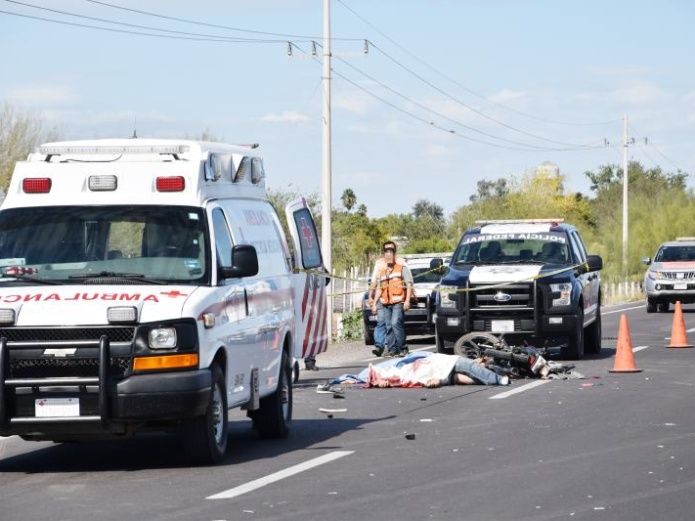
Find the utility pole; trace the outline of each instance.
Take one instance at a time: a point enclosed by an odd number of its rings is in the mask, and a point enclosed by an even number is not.
[[[628,260],[628,119],[627,115],[624,115],[623,122],[623,212],[622,221],[623,225],[622,230],[622,256],[623,274],[627,276]]]
[[[330,22],[330,0],[323,0],[323,110],[322,124],[323,134],[322,161],[322,234],[321,239],[324,264],[330,275],[332,272],[332,228],[331,224],[332,206],[332,169],[331,146],[331,45]],[[332,340],[333,292],[332,280],[327,300],[326,313],[328,340]]]

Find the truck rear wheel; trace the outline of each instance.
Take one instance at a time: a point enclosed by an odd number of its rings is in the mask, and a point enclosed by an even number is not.
[[[573,360],[577,360],[582,358],[584,354],[584,329],[583,327],[584,315],[581,303],[576,317],[576,324],[575,331],[569,336],[567,345],[562,347],[561,352],[562,359]]]
[[[647,297],[646,302],[646,312],[648,313],[652,313],[656,312],[657,308],[657,304],[654,300]]]
[[[192,457],[197,463],[206,464],[216,464],[221,462],[226,452],[228,439],[228,417],[225,380],[222,369],[215,363],[211,368],[212,376],[212,383],[209,403],[205,415],[197,418],[187,425],[184,437],[186,445]]]
[[[365,345],[370,346],[374,345],[374,331],[372,330],[365,324],[364,327],[364,341]]]
[[[260,408],[251,413],[254,427],[262,438],[284,438],[288,436],[292,413],[292,394],[291,367],[287,353],[283,351],[277,389],[271,395],[260,400]]]

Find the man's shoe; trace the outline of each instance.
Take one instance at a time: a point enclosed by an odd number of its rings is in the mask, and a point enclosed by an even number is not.
[[[398,352],[398,356],[400,357],[404,357],[408,355],[409,354],[409,350],[407,347],[402,349]]]
[[[383,357],[386,358],[393,358],[399,356],[398,352],[389,350],[388,350],[384,353]]]
[[[372,352],[376,357],[381,357],[383,353],[384,349],[380,347],[379,347],[372,349],[371,353]]]

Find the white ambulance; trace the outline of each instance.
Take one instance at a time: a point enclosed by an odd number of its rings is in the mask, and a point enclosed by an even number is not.
[[[193,456],[202,462],[220,462],[226,450],[228,408],[244,407],[261,437],[286,437],[292,414],[291,360],[326,350],[325,295],[322,259],[313,216],[302,198],[287,206],[286,215],[294,246],[292,255],[279,220],[266,195],[263,162],[254,147],[190,141],[129,139],[64,142],[42,145],[24,161],[17,163],[0,215],[0,435],[17,434],[28,440],[75,440],[128,435],[137,431],[180,429]]]

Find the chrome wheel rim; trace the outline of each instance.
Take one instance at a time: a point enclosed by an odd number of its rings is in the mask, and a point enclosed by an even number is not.
[[[212,425],[215,441],[217,445],[221,445],[224,430],[223,427],[224,417],[221,391],[219,385],[215,385],[212,399],[211,410],[211,415]]]

